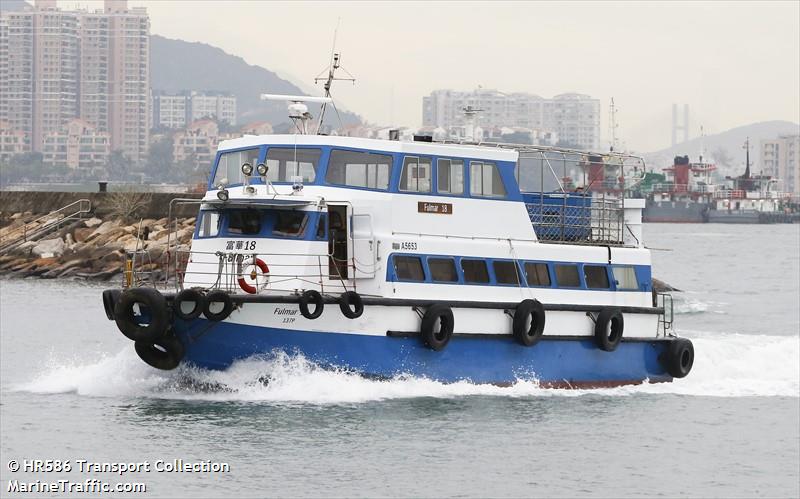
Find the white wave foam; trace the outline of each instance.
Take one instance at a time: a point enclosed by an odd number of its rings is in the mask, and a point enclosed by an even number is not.
[[[504,396],[509,397],[572,396],[595,394],[611,396],[627,396],[641,393],[736,397],[741,396],[799,396],[800,389],[800,338],[783,336],[724,335],[714,334],[694,338],[696,356],[693,370],[688,377],[670,383],[652,384],[597,390],[554,390],[540,388],[535,381],[520,380],[508,388],[464,382],[445,384],[424,378],[407,376],[382,381],[365,378],[351,372],[323,370],[301,356],[280,355],[269,359],[254,358],[238,362],[226,371],[210,371],[187,367],[168,372],[152,369],[141,362],[131,348],[93,364],[83,365],[74,362],[60,363],[51,361],[46,370],[31,382],[18,386],[14,390],[38,393],[75,393],[86,396],[128,398],[139,397],[223,401],[249,401],[287,403],[337,404],[420,397]]]

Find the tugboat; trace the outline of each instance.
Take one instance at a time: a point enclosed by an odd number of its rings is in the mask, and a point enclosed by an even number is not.
[[[783,190],[781,181],[768,176],[760,175],[750,175],[749,138],[745,141],[746,157],[746,165],[744,174],[735,178],[726,177],[728,184],[715,192],[708,215],[708,222],[715,223],[759,224],[770,223],[795,223],[800,222],[800,213],[794,210],[791,204],[791,194]]]
[[[645,222],[654,223],[702,223],[707,221],[708,213],[714,194],[718,189],[713,180],[713,174],[717,169],[715,164],[704,162],[701,154],[698,162],[690,162],[689,156],[675,156],[673,165],[664,169],[666,176],[666,182],[653,184],[647,196],[647,201],[643,216]]]
[[[148,261],[141,251],[128,255],[125,287],[103,292],[106,314],[134,344],[140,359],[155,368],[172,369],[183,363],[210,369],[224,369],[240,359],[283,352],[301,355],[323,367],[351,370],[372,377],[419,376],[444,382],[466,381],[507,385],[520,380],[535,380],[545,387],[602,387],[665,381],[686,376],[693,366],[693,343],[673,333],[671,296],[653,291],[650,254],[641,235],[644,200],[625,198],[624,189],[593,191],[590,182],[572,191],[565,190],[554,170],[569,171],[571,178],[588,179],[580,170],[602,158],[625,178],[624,169],[633,162],[643,168],[642,159],[615,153],[595,154],[548,147],[468,142],[433,142],[430,137],[417,137],[411,142],[306,134],[311,117],[304,103],[310,98],[286,96],[298,134],[247,136],[220,143],[206,192],[200,203],[191,249],[172,246],[169,276],[154,287],[139,272],[137,262]],[[522,178],[540,189],[520,188]],[[329,99],[313,98],[325,107]],[[560,186],[545,192],[548,182]]]

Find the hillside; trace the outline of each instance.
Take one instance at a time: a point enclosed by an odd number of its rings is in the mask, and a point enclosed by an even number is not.
[[[643,155],[648,165],[658,172],[661,168],[672,164],[675,155],[688,155],[695,162],[703,148],[707,159],[716,163],[722,175],[738,175],[743,172],[745,160],[745,152],[743,148],[745,141],[749,136],[751,148],[751,164],[754,172],[759,171],[758,160],[761,140],[774,138],[781,134],[800,133],[800,125],[786,121],[766,121],[738,127],[713,135],[708,135],[704,138],[696,138],[672,147],[649,153]]]
[[[260,101],[259,97],[261,93],[305,95],[304,91],[265,68],[248,64],[240,57],[234,56],[208,44],[171,39],[156,35],[151,35],[151,85],[154,91],[176,92],[193,89],[205,91],[219,91],[232,93],[238,97],[237,107],[240,123],[262,120],[268,121],[274,125],[288,121],[286,113],[286,104],[281,102]],[[361,119],[356,115],[339,109],[344,124],[358,123]],[[309,110],[314,116],[318,116],[317,107],[309,105]],[[339,124],[325,120],[330,124]]]

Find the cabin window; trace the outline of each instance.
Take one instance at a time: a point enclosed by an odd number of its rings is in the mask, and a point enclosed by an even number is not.
[[[244,163],[250,163],[255,170],[260,153],[259,148],[255,148],[238,151],[221,153],[214,179],[213,186],[217,186],[224,181],[226,185],[242,184],[244,181],[244,176],[240,169]]]
[[[438,159],[437,164],[437,172],[438,192],[457,195],[461,195],[464,191],[464,169],[462,160],[448,159]]]
[[[507,261],[493,261],[493,267],[497,283],[500,284],[519,285],[518,271],[515,262]]]
[[[200,216],[199,222],[198,237],[216,237],[219,232],[220,223],[221,219],[219,211],[203,211]]]
[[[432,280],[439,282],[458,282],[458,277],[455,265],[454,260],[450,258],[428,258],[428,264],[431,274]]]
[[[472,161],[470,164],[470,192],[472,196],[495,197],[506,197],[506,192],[499,171],[496,165],[492,163]]]
[[[527,277],[527,282],[529,286],[550,286],[551,284],[550,277],[547,264],[543,263],[525,263],[525,270]]]
[[[630,266],[614,266],[612,269],[613,275],[616,282],[616,289],[634,290],[638,290],[639,288],[638,282],[634,268]]]
[[[430,159],[411,156],[406,156],[404,159],[399,188],[400,191],[413,192],[431,192],[431,175],[432,165]]]
[[[556,281],[560,287],[579,287],[581,286],[579,274],[577,265],[557,264],[555,267]]]
[[[464,276],[465,282],[470,283],[490,283],[486,262],[482,260],[473,260],[461,259],[461,265]]]
[[[301,237],[304,233],[308,218],[307,212],[279,210],[275,212],[276,214],[276,219],[273,231],[274,235],[290,237]]]
[[[610,286],[607,271],[605,266],[589,265],[584,265],[584,276],[587,288],[592,289],[608,289]]]
[[[425,281],[425,276],[420,257],[404,256],[394,256],[393,261],[396,275],[400,281]]]
[[[316,176],[316,170],[322,153],[320,149],[294,148],[286,148],[270,147],[267,152],[266,160],[266,164],[268,168],[267,179],[273,182],[294,182],[293,177],[302,177],[303,183],[309,183],[314,181]]]
[[[242,235],[252,235],[259,234],[261,230],[261,213],[256,210],[236,210],[228,212],[228,233]]]
[[[337,150],[333,150],[330,155],[326,181],[331,184],[344,185],[382,190],[388,190],[392,160],[391,156],[364,152]]]
[[[318,218],[317,228],[316,233],[316,240],[327,240],[327,214],[321,213]]]

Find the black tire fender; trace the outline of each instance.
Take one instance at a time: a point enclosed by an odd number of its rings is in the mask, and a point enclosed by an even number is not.
[[[595,341],[600,349],[610,352],[615,350],[622,339],[624,330],[624,319],[621,310],[617,308],[607,308],[600,311],[595,322]]]
[[[134,341],[154,342],[164,335],[169,325],[169,314],[166,300],[162,294],[153,288],[140,287],[128,289],[121,294],[114,307],[114,319],[119,329],[125,336]],[[145,306],[150,315],[149,323],[145,324],[139,323],[134,315],[134,306],[137,302],[140,307]]]
[[[121,295],[123,291],[116,289],[109,289],[103,291],[102,296],[104,308],[108,320],[113,321],[115,320],[115,314],[114,312],[115,306]]]
[[[205,305],[203,311],[205,317],[210,321],[217,322],[224,320],[232,313],[234,306],[231,298],[229,294],[220,290],[214,290],[207,294],[205,298]],[[223,303],[223,309],[217,313],[210,310],[213,303]]]
[[[339,302],[340,310],[344,316],[350,319],[354,319],[359,317],[362,315],[364,308],[363,301],[360,295],[354,291],[348,291],[340,295]]]
[[[205,308],[205,298],[199,290],[193,288],[191,289],[185,289],[179,292],[175,297],[172,303],[172,307],[174,315],[183,320],[193,320],[199,317],[203,312]],[[182,306],[183,304],[192,302],[195,304],[193,309],[189,312],[184,312]]]
[[[543,306],[538,300],[526,299],[519,303],[515,310],[512,325],[512,329],[514,337],[519,344],[526,346],[534,346],[542,337],[545,325],[545,311]]]
[[[452,337],[454,329],[454,319],[452,311],[449,306],[442,304],[434,304],[428,308],[422,318],[420,331],[424,344],[435,351],[440,351],[444,349]],[[438,332],[435,328],[438,322],[439,326]]]
[[[299,306],[301,313],[306,319],[310,319],[312,320],[317,318],[322,314],[324,307],[324,303],[322,295],[317,290],[307,290],[302,293],[299,302]],[[309,311],[309,304],[313,304],[315,306],[313,313]]]
[[[691,341],[684,338],[676,338],[670,342],[666,352],[665,365],[667,371],[673,378],[682,378],[689,374],[692,368],[694,360],[694,349]]]
[[[171,370],[176,368],[182,360],[185,354],[185,348],[178,338],[171,334],[152,342],[139,341],[135,342],[135,350],[138,356],[147,364],[155,368],[163,370]]]

